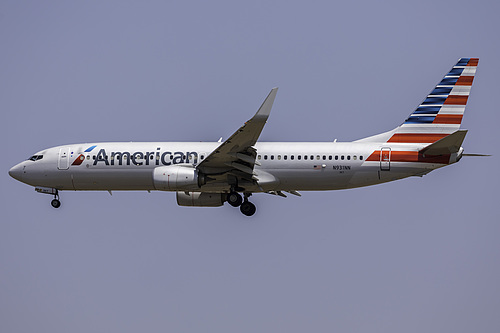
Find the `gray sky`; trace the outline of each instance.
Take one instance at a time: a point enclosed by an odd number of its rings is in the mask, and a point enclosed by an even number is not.
[[[113,1],[1,1],[0,6],[0,82],[1,138],[9,153],[1,159],[0,286],[0,332],[332,332],[496,332],[500,330],[499,158],[498,67],[499,3],[491,1],[347,2],[317,1],[189,1]],[[401,123],[460,57],[480,57],[479,67],[462,126],[469,130],[464,146],[467,153],[492,153],[491,158],[469,158],[425,176],[356,190],[303,193],[303,198],[283,198],[262,194],[251,197],[259,210],[253,218],[245,218],[238,210],[227,207],[210,209],[177,207],[173,193],[107,193],[63,192],[61,209],[52,209],[49,198],[8,177],[7,169],[41,149],[62,144],[103,141],[213,141],[229,135],[252,116],[272,87],[280,87],[270,118],[262,134],[261,141],[348,141],[390,130]]]

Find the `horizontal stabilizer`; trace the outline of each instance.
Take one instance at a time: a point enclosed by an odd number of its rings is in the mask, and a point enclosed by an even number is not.
[[[467,130],[459,130],[427,146],[420,151],[424,155],[443,155],[448,154],[455,153],[459,151],[464,140],[466,133],[467,135]]]

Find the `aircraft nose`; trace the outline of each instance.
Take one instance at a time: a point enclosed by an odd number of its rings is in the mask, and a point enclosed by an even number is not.
[[[22,181],[23,170],[23,166],[20,164],[15,165],[17,166],[12,167],[9,171],[9,175],[15,179],[19,181]]]

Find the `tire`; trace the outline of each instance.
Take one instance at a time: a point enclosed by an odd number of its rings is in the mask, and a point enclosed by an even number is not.
[[[61,206],[61,202],[57,199],[53,199],[51,202],[52,207],[57,208],[59,208]]]
[[[246,201],[241,204],[240,209],[241,213],[247,216],[251,216],[255,214],[256,210],[256,209],[255,205],[248,201]]]
[[[227,196],[227,200],[230,205],[234,207],[238,207],[239,206],[242,204],[243,200],[240,194],[236,192],[230,192]]]

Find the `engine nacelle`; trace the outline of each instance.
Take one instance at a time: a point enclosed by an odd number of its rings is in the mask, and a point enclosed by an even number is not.
[[[171,165],[169,166],[156,167],[153,172],[153,179],[154,185],[157,190],[169,191],[190,190],[196,189],[205,184],[205,177],[201,174],[191,165]]]
[[[225,200],[225,195],[222,193],[195,192],[194,192],[177,192],[177,202],[179,206],[184,206],[207,207],[218,207],[223,205]]]

